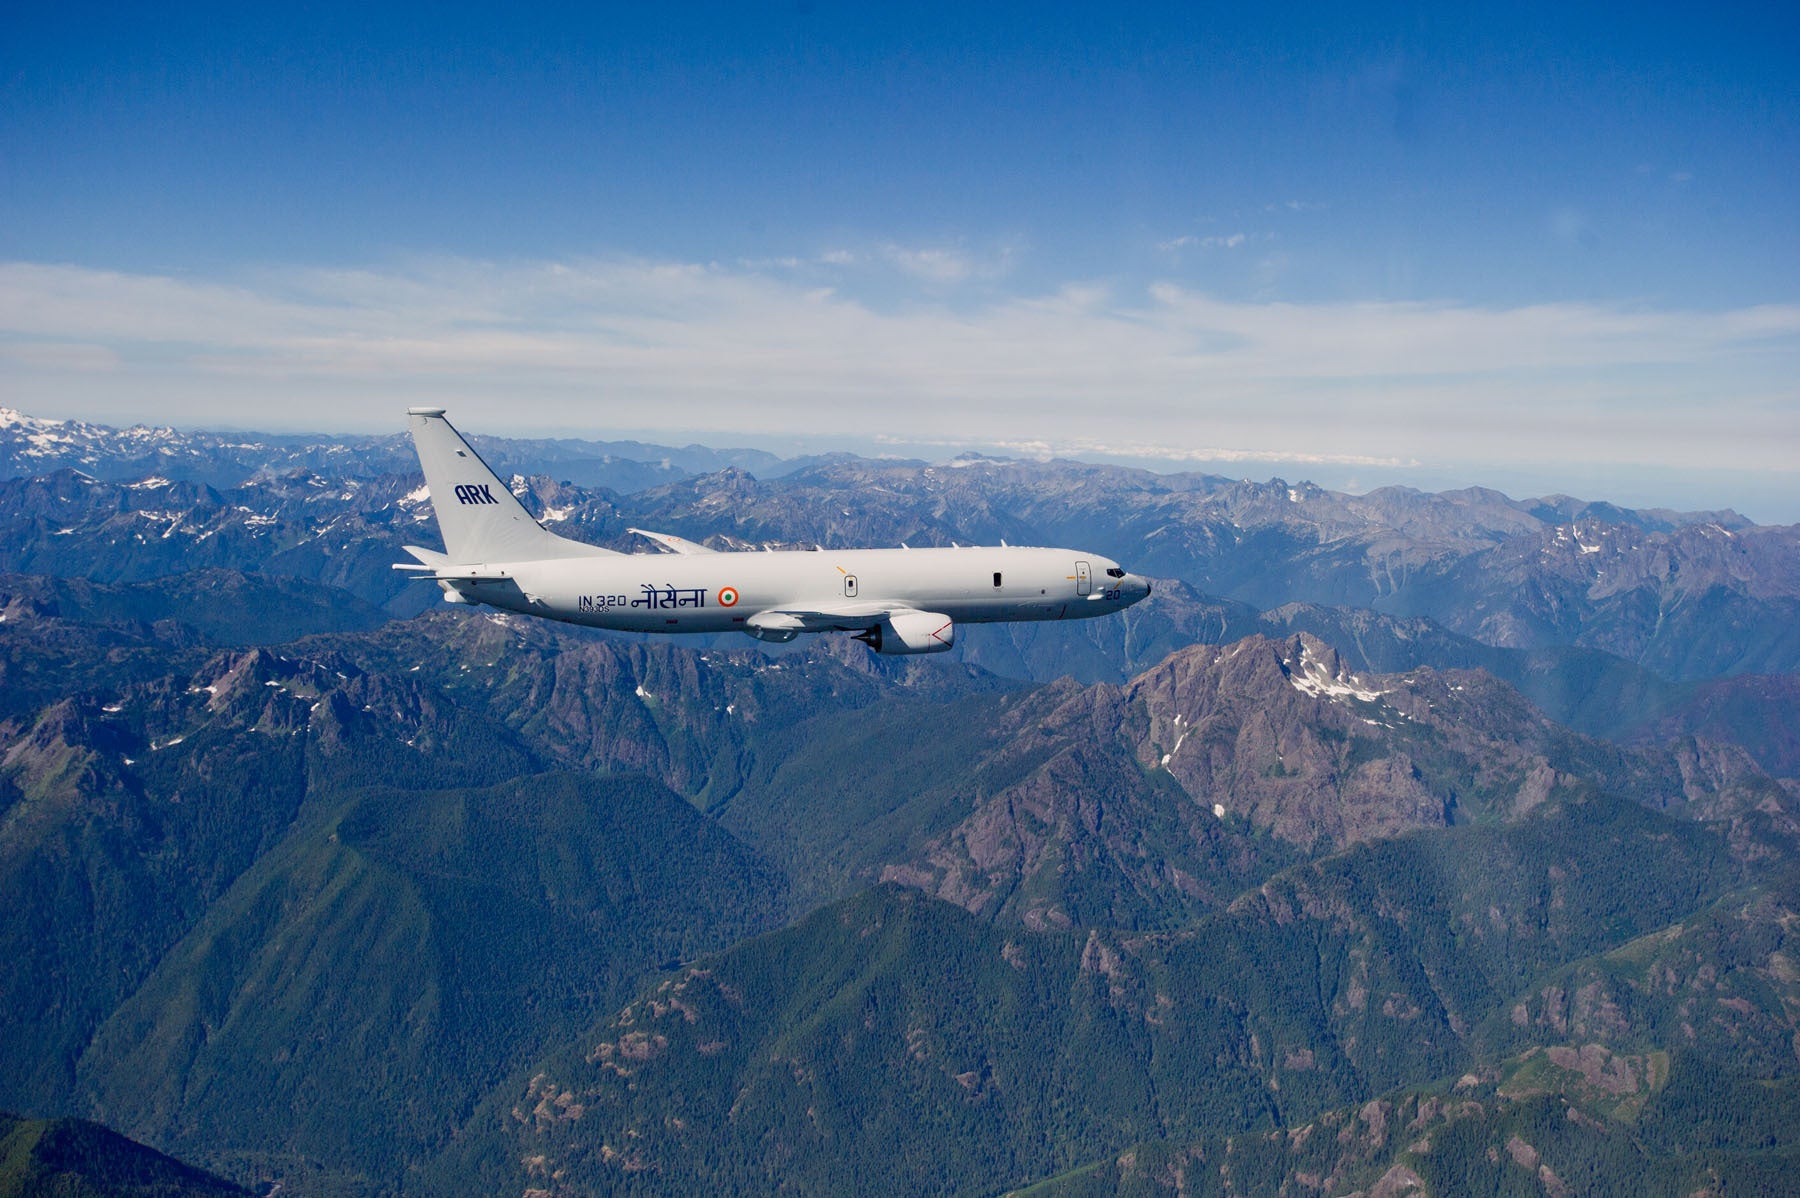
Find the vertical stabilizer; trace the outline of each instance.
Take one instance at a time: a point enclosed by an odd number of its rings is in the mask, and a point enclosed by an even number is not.
[[[444,409],[415,407],[408,410],[410,427],[448,556],[457,563],[508,562],[584,556],[610,555],[611,551],[554,535],[537,523],[510,491],[445,418]]]

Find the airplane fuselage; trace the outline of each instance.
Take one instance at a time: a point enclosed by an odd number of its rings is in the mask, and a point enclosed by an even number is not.
[[[480,564],[472,572],[491,576],[459,582],[455,587],[465,600],[572,623],[621,631],[705,633],[746,630],[756,612],[787,609],[840,610],[852,628],[856,606],[900,603],[969,623],[1098,617],[1121,609],[1142,597],[1111,559],[1071,550],[1018,547],[966,547],[632,555]]]

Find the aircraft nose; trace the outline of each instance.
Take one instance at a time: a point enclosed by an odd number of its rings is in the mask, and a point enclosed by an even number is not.
[[[1135,602],[1141,599],[1148,597],[1152,590],[1151,581],[1146,577],[1134,574],[1128,574],[1125,579],[1127,593],[1132,596],[1131,602]]]

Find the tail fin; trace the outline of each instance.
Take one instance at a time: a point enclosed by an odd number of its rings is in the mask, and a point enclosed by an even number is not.
[[[509,490],[444,417],[444,408],[409,408],[411,430],[449,559],[463,563],[500,562],[611,555],[613,551],[556,536],[537,523]]]

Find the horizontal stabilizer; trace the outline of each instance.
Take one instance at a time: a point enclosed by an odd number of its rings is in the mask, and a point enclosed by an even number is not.
[[[467,567],[452,567],[436,570],[426,567],[417,567],[404,564],[395,564],[394,569],[415,572],[415,577],[444,582],[496,582],[509,580],[513,577],[508,571]]]
[[[447,554],[413,545],[403,545],[403,550],[416,559],[418,564],[408,563],[396,563],[394,568],[401,570],[412,570],[435,569],[449,565],[452,560]]]
[[[393,563],[392,569],[439,581],[500,581],[511,577],[507,570],[455,563],[448,555],[420,547],[407,545],[402,548],[419,560],[415,563]]]

